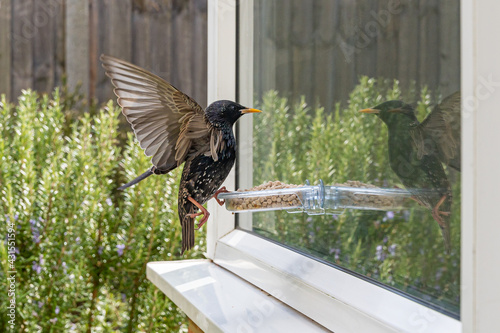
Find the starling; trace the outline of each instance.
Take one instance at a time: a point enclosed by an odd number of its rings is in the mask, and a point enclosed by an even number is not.
[[[147,156],[152,156],[152,168],[118,189],[124,189],[137,183],[154,174],[166,174],[175,169],[185,162],[179,188],[178,203],[178,211],[182,229],[182,253],[194,246],[194,217],[204,215],[197,225],[199,229],[208,219],[209,213],[202,205],[214,195],[220,205],[222,202],[217,199],[217,194],[226,188],[218,190],[233,166],[236,158],[236,142],[232,126],[245,113],[262,112],[255,109],[245,107],[232,101],[222,100],[212,103],[204,110],[191,98],[157,76],[139,67],[122,60],[102,54],[101,59],[107,76],[111,78],[112,83],[124,116],[130,124],[141,147]]]
[[[391,168],[397,175],[416,201],[432,211],[432,216],[440,226],[447,251],[449,252],[451,245],[450,224],[450,213],[452,196],[450,184],[442,165],[444,163],[460,172],[460,93],[456,93],[445,98],[441,104],[437,105],[421,124],[417,119],[413,107],[401,101],[395,100],[385,102],[372,108],[360,110],[360,112],[376,114],[388,127],[388,138],[389,160]]]

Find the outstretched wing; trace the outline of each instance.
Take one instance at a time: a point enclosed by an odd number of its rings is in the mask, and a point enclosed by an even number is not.
[[[210,125],[206,122],[203,109],[191,98],[161,78],[139,67],[125,61],[106,55],[101,55],[101,60],[107,76],[111,78],[111,82],[115,88],[114,92],[118,98],[118,104],[122,107],[122,111],[127,120],[131,125],[142,149],[144,149],[146,156],[152,156],[152,164],[161,169],[171,168],[184,162],[190,149],[203,153],[203,144],[209,149],[210,136],[213,132]]]
[[[461,138],[460,134],[461,128],[461,96],[459,91],[445,98],[440,104],[435,106],[433,110],[422,123],[415,127],[411,132],[418,154],[418,159],[425,155],[436,154],[442,162],[460,171],[460,143]]]

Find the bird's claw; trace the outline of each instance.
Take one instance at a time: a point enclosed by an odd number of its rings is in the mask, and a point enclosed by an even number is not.
[[[440,207],[447,197],[445,194],[439,201],[436,205],[432,210],[432,214],[433,218],[437,221],[441,228],[446,228],[448,227],[445,222],[441,217],[440,215],[449,216],[451,212],[447,212],[439,211],[439,207]]]
[[[216,191],[214,195],[213,196],[216,200],[220,206],[223,206],[225,202],[225,200],[222,200],[218,199],[218,195],[221,193],[225,193],[229,192],[224,185],[223,187]]]
[[[206,222],[209,218],[210,214],[204,207],[191,197],[188,197],[188,200],[194,204],[195,206],[201,210],[201,212],[187,214],[187,216],[193,218],[198,216],[203,215],[203,218],[196,224],[197,228],[195,228],[195,230],[199,230]]]
[[[202,212],[197,212],[199,213],[195,213],[187,214],[188,217],[193,218],[194,218],[198,216],[203,215],[203,217],[197,224],[196,222],[196,226],[195,230],[199,230],[206,222],[207,221],[210,214],[207,211],[207,214],[205,214]]]

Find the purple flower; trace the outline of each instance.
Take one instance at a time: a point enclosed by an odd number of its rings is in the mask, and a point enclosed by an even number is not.
[[[80,237],[77,237],[75,240],[76,243],[80,243],[81,240]]]
[[[60,310],[59,306],[56,306],[55,311],[56,316],[58,313],[59,315]]]
[[[116,245],[117,252],[119,256],[122,256],[123,254],[123,250],[125,249],[125,245],[123,244],[120,244]]]
[[[98,254],[101,255],[102,255],[103,251],[103,246],[99,246],[98,250]]]
[[[32,268],[37,274],[40,274],[42,269],[40,265],[35,261],[33,261]]]
[[[57,322],[57,318],[53,318],[49,320],[52,324],[55,324]]]
[[[14,217],[15,220],[17,221],[19,217],[19,215],[17,214],[15,214]]]
[[[44,302],[38,301],[37,304],[40,309],[44,304]]]
[[[36,220],[32,219],[30,219],[29,222],[31,224],[31,228],[33,240],[33,242],[37,244],[40,243],[40,233],[39,229],[40,225]]]
[[[106,204],[109,206],[112,206],[112,200],[109,198],[107,198],[106,200]]]
[[[64,274],[68,273],[67,272],[67,264],[64,262],[62,262],[62,266]]]
[[[121,298],[123,303],[125,303],[127,298],[125,293],[121,293]]]
[[[375,255],[377,260],[382,261],[384,261],[386,256],[386,255],[383,251],[383,247],[382,245],[378,245],[376,248],[376,253]]]
[[[393,219],[395,215],[393,211],[389,211],[386,213],[386,217],[389,219]]]
[[[395,244],[393,244],[388,247],[388,251],[393,257],[396,253],[396,249],[397,245]]]
[[[386,235],[383,239],[383,243],[385,244],[386,242],[387,244],[388,238]]]

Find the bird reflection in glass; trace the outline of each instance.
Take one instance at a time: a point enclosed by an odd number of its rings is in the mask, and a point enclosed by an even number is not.
[[[402,183],[418,203],[431,210],[433,217],[440,226],[447,251],[451,248],[450,217],[452,197],[450,184],[442,164],[443,163],[460,172],[460,93],[458,92],[449,96],[436,106],[421,124],[417,119],[413,107],[399,100],[388,101],[371,108],[360,110],[360,112],[376,114],[388,127],[388,145],[390,166],[400,179]]]

